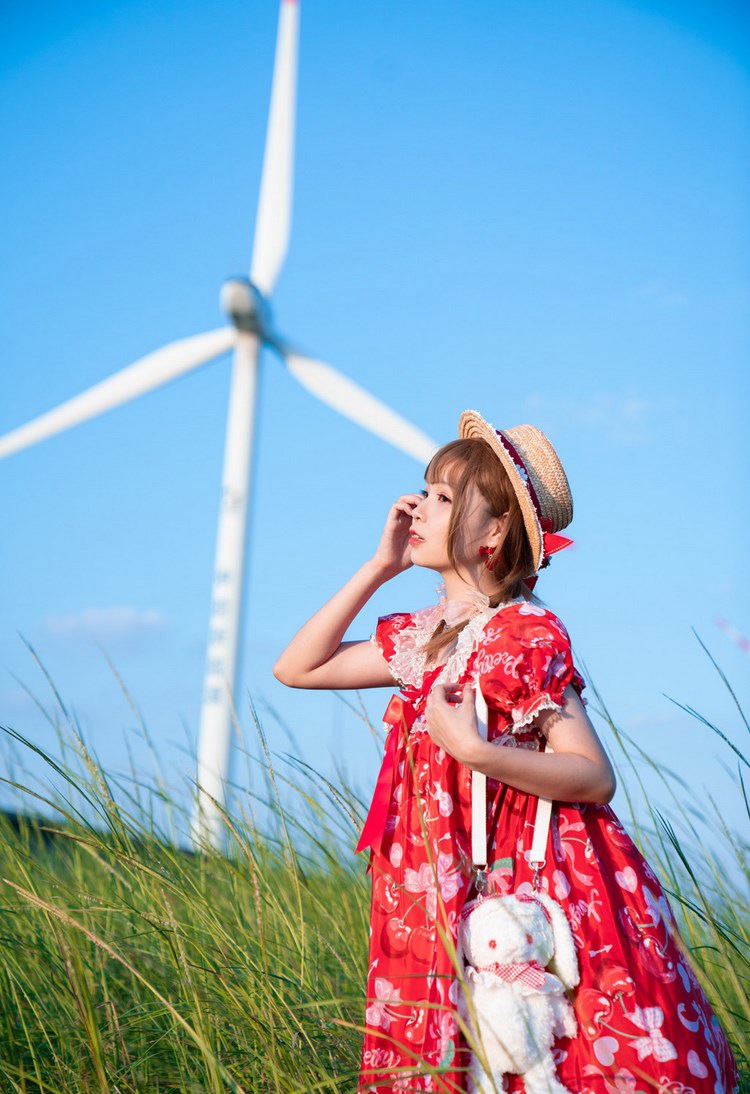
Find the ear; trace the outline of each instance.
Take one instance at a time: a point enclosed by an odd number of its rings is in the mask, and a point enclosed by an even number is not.
[[[499,517],[495,518],[490,528],[486,537],[490,544],[494,548],[503,536],[508,516],[508,510]]]
[[[545,892],[539,891],[534,894],[536,898],[546,908],[550,915],[554,942],[554,953],[549,965],[551,971],[555,973],[567,988],[575,987],[579,983],[580,976],[577,956],[574,939],[565,913],[561,906]]]

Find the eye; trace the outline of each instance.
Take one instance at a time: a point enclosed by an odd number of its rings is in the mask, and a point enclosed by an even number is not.
[[[450,504],[451,502],[451,498],[450,498],[444,494],[438,494],[438,499],[442,502],[446,502]]]
[[[422,490],[418,492],[420,493],[422,497],[426,498],[428,495],[428,493],[426,489],[422,489]]]

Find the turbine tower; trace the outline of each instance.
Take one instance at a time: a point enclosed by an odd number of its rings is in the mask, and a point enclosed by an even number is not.
[[[316,397],[350,419],[425,464],[438,446],[425,434],[331,366],[299,354],[273,330],[269,301],[288,249],[291,220],[299,11],[299,0],[281,0],[271,98],[249,279],[236,277],[224,283],[220,301],[232,325],[170,343],[0,439],[0,459],[123,404],[197,368],[233,349],[233,358],[209,631],[197,755],[197,793],[190,834],[195,848],[224,846],[223,817],[231,752],[231,731],[241,619],[255,411],[260,351],[265,344],[277,352],[292,375]]]

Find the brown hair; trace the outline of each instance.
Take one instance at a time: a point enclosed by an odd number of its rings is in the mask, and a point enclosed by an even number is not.
[[[521,597],[537,601],[523,581],[534,573],[534,559],[520,507],[513,487],[503,465],[487,444],[478,438],[454,440],[443,446],[432,458],[425,472],[425,480],[429,483],[441,481],[450,482],[453,492],[452,506],[447,538],[447,554],[452,565],[458,570],[460,565],[459,553],[466,507],[471,485],[475,483],[492,516],[497,517],[508,514],[501,537],[492,555],[485,559],[498,587],[490,596],[490,605],[496,606],[503,601]],[[423,649],[429,660],[463,630],[467,620],[449,628],[442,622]]]

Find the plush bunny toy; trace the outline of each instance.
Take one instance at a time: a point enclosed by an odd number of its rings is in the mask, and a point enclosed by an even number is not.
[[[472,1052],[471,1077],[477,1094],[489,1094],[505,1089],[503,1075],[516,1073],[524,1078],[526,1094],[571,1094],[557,1079],[551,1049],[554,1038],[577,1034],[577,1023],[564,989],[574,987],[579,981],[578,963],[573,938],[563,909],[543,891],[531,895],[486,896],[470,903],[463,912],[458,944],[463,957],[467,996],[461,999],[460,1012],[479,1051]],[[489,1075],[479,1059],[483,1052],[489,1067]]]

